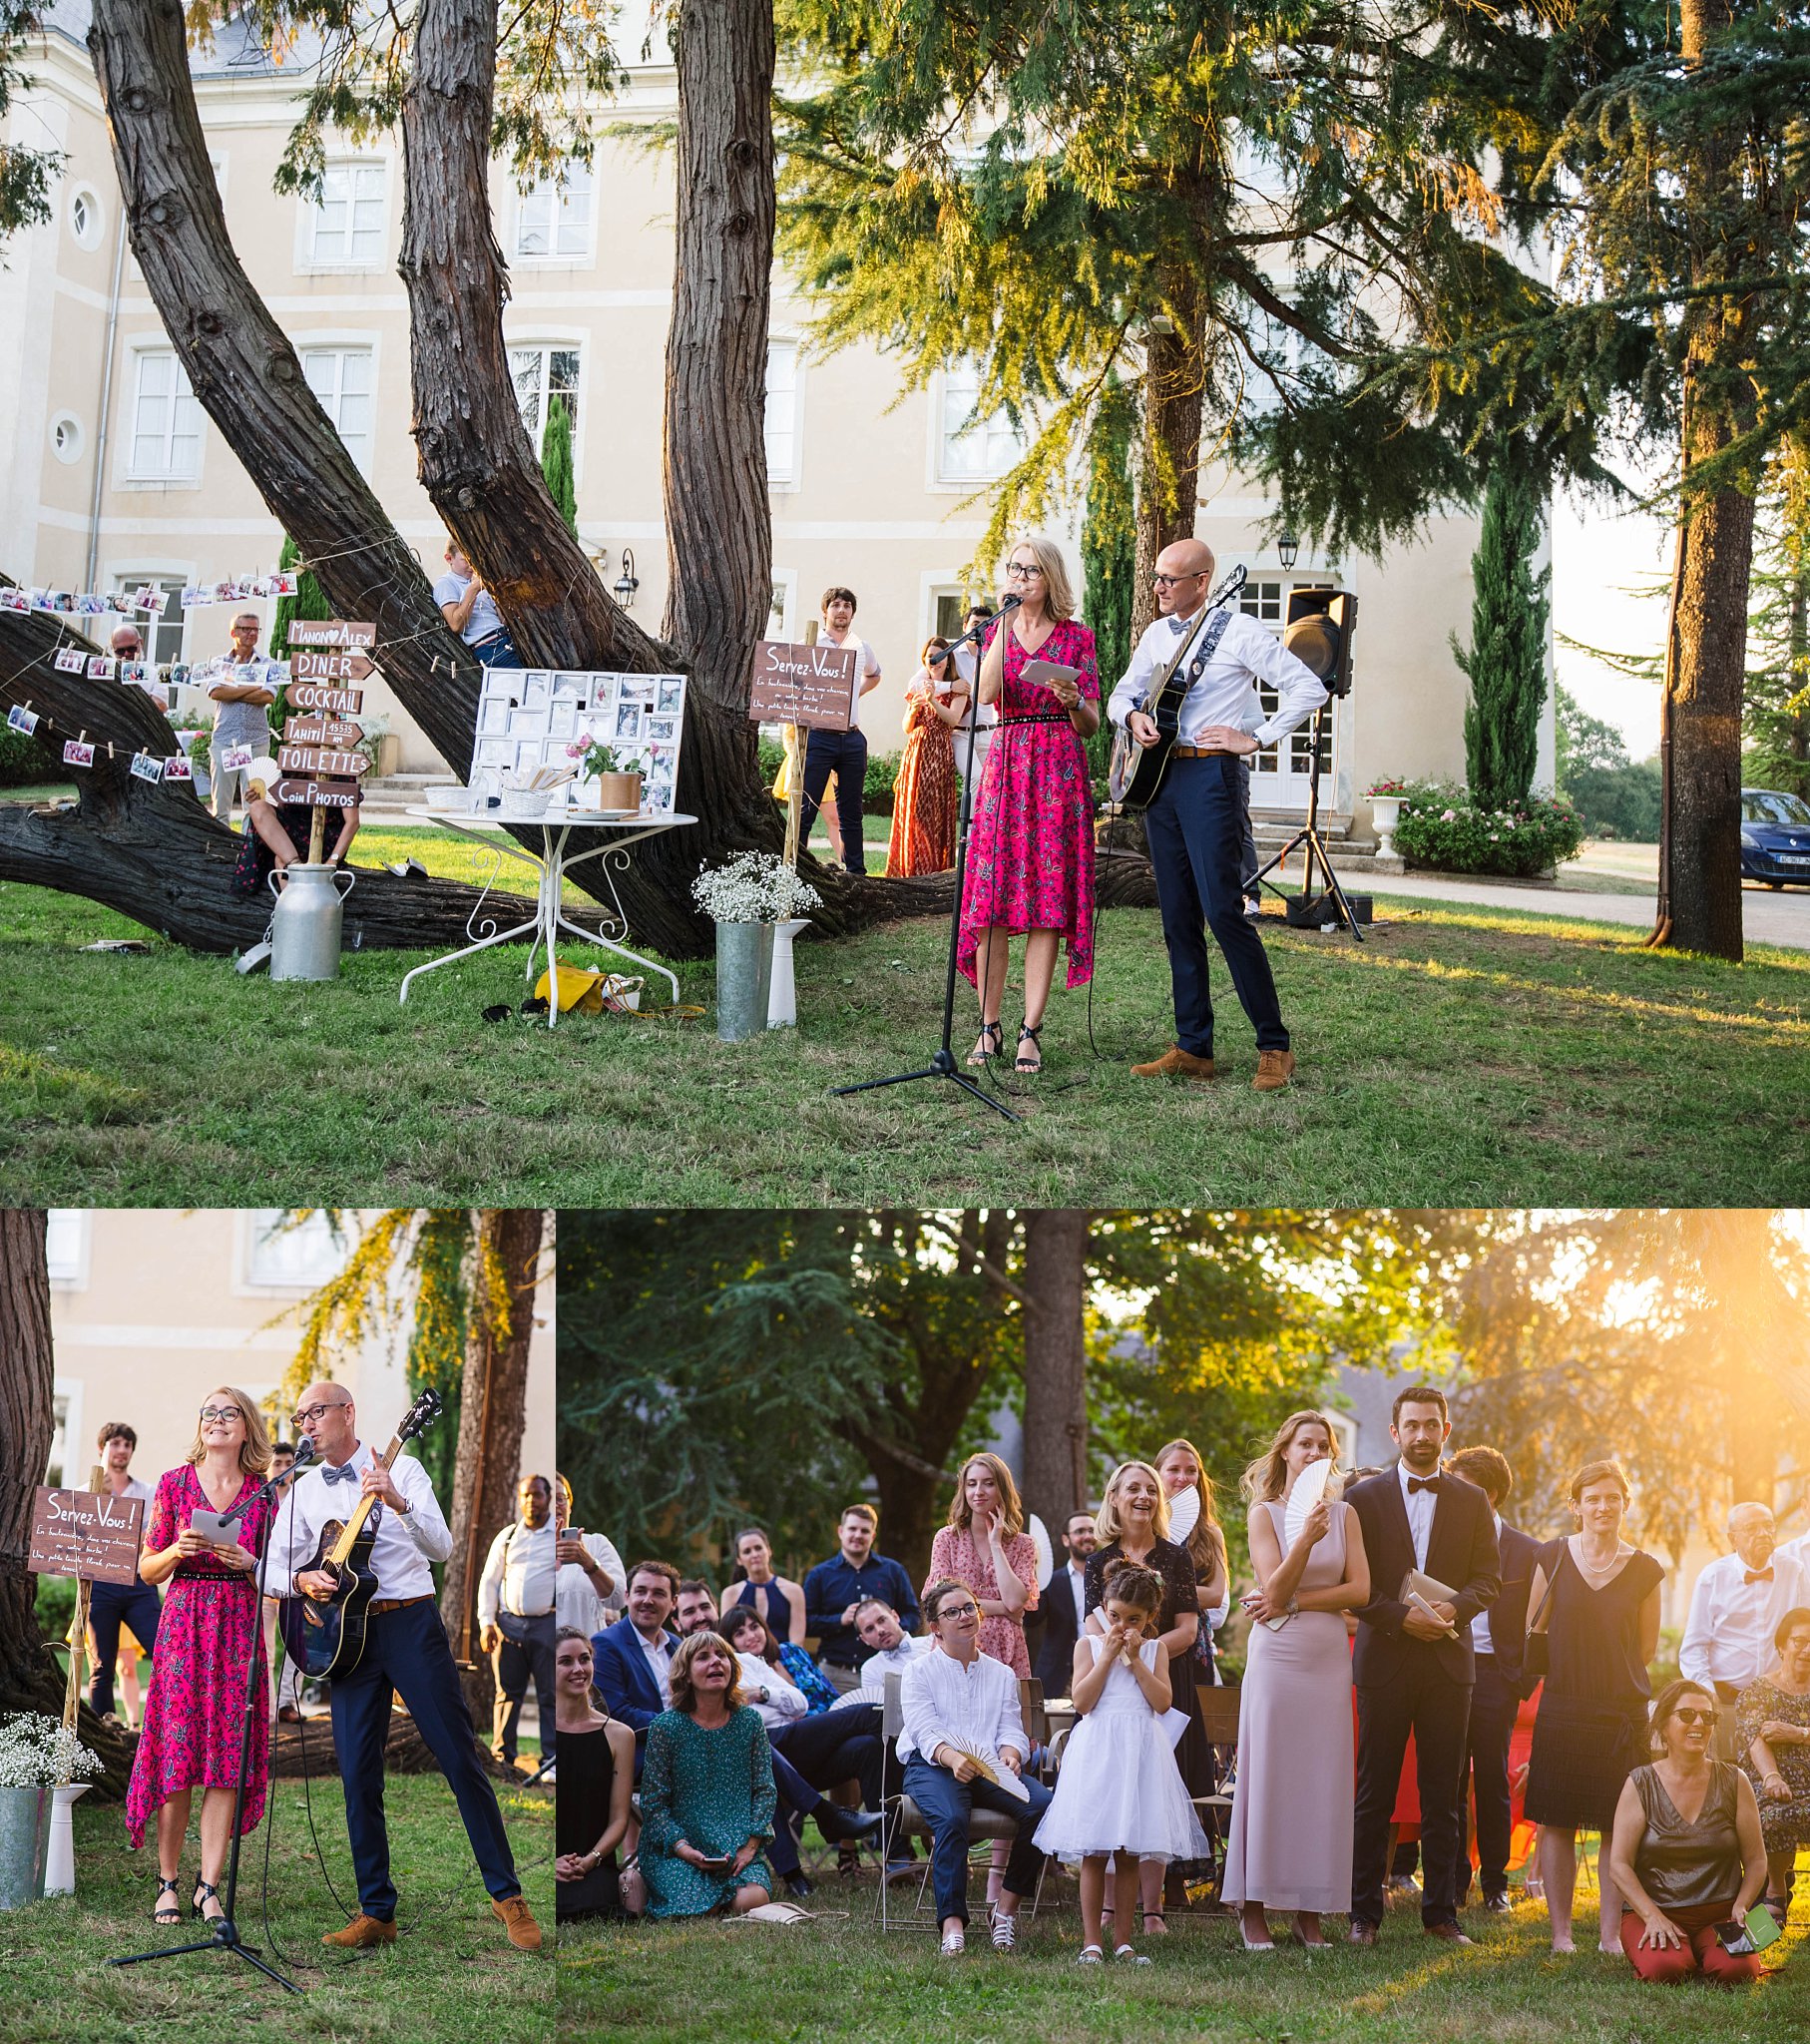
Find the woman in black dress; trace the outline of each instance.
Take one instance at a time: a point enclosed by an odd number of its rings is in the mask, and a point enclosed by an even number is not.
[[[1608,1864],[1616,1806],[1630,1771],[1647,1761],[1648,1665],[1657,1647],[1663,1566],[1620,1537],[1630,1492],[1618,1464],[1606,1460],[1587,1463],[1574,1477],[1570,1492],[1580,1531],[1543,1549],[1530,1589],[1530,1632],[1548,1635],[1549,1665],[1533,1736],[1526,1799],[1526,1817],[1542,1826],[1538,1865],[1545,1884],[1555,1953],[1571,1953],[1578,1828],[1599,1830],[1600,1949],[1620,1954],[1620,1910]]]
[[[556,1647],[556,1720],[559,1743],[559,1778],[556,1810],[556,1920],[619,1919],[641,1912],[645,1899],[639,1874],[632,1863],[619,1871],[616,1851],[630,1839],[635,1746],[632,1732],[594,1707],[592,1643],[584,1634],[568,1627],[560,1632]]]
[[[1199,1626],[1196,1573],[1185,1547],[1167,1539],[1168,1503],[1162,1480],[1148,1462],[1132,1461],[1121,1465],[1110,1478],[1096,1525],[1100,1545],[1087,1561],[1084,1576],[1085,1625],[1089,1631],[1104,1634],[1106,1628],[1096,1614],[1104,1599],[1105,1574],[1110,1563],[1123,1555],[1154,1569],[1163,1579],[1164,1593],[1157,1621],[1159,1643],[1168,1660],[1173,1706],[1188,1720],[1175,1756],[1190,1796],[1212,1792],[1212,1754],[1199,1719],[1194,1654]],[[1144,1929],[1166,1933],[1161,1904],[1162,1862],[1151,1859],[1140,1866],[1140,1892]],[[1130,1925],[1116,1933],[1122,1942],[1130,1938]]]

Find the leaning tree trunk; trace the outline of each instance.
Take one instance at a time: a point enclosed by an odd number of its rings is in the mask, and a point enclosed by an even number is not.
[[[193,949],[224,954],[258,942],[271,918],[271,895],[239,896],[230,885],[241,839],[210,813],[188,784],[145,781],[131,775],[131,761],[140,750],[164,760],[179,752],[175,734],[152,700],[139,689],[56,671],[50,661],[58,646],[95,647],[47,615],[0,612],[0,710],[27,704],[55,725],[53,750],[85,731],[98,750],[93,768],[68,770],[78,789],[75,803],[0,803],[0,879],[45,886],[92,898]],[[360,866],[343,914],[347,949],[461,944],[482,897],[479,890],[454,881]]]
[[[1025,1414],[1024,1490],[1027,1508],[1040,1514],[1054,1539],[1087,1498],[1088,1423],[1085,1390],[1084,1312],[1090,1216],[1075,1210],[1035,1210],[1027,1215],[1023,1287],[1028,1299],[1024,1322]]]
[[[0,1715],[24,1711],[62,1720],[67,1679],[40,1634],[34,1608],[37,1577],[27,1569],[34,1494],[46,1471],[54,1429],[54,1355],[46,1246],[46,1217],[42,1211],[0,1208],[0,1324],[7,1332],[0,1354]],[[129,1779],[135,1741],[101,1722],[84,1702],[79,1709],[77,1730],[84,1745],[101,1757],[107,1772],[95,1780],[91,1792],[101,1799],[121,1800]]]
[[[481,1210],[476,1216],[472,1299],[462,1380],[460,1424],[451,1518],[455,1543],[444,1573],[440,1609],[456,1654],[463,1661],[476,1660],[475,1597],[484,1562],[498,1531],[514,1517],[525,1426],[528,1358],[543,1232],[541,1209]],[[487,1669],[476,1687],[487,1698]]]

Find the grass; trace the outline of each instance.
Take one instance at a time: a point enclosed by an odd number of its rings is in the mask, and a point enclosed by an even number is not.
[[[1017,1954],[998,1958],[974,1926],[963,1958],[943,1961],[928,1930],[896,1928],[884,1936],[870,1920],[874,1884],[825,1881],[807,1905],[821,1920],[791,1929],[720,1921],[570,1927],[560,1934],[561,2025],[571,2036],[635,2037],[639,2044],[689,2044],[700,2036],[801,2044],[857,2034],[868,2044],[921,2044],[925,2038],[959,2038],[966,2044],[1159,2044],[1159,2040],[1264,2040],[1264,2044],[1442,2044],[1486,2036],[1494,2044],[1752,2044],[1803,2036],[1810,2027],[1810,1971],[1799,1957],[1752,1988],[1727,1993],[1696,1983],[1673,1989],[1639,1986],[1625,1962],[1596,1954],[1593,1900],[1581,1896],[1576,1958],[1553,1958],[1545,1908],[1526,1904],[1507,1920],[1477,1915],[1468,1922],[1480,1948],[1451,1951],[1424,1938],[1416,1910],[1393,1910],[1374,1951],[1339,1945],[1316,1955],[1285,1946],[1264,1957],[1241,1953],[1230,1921],[1176,1914],[1169,1938],[1144,1940],[1152,1965],[1080,1971],[1075,1962],[1081,1941],[1073,1883],[1059,1885],[1066,1906],[1026,1925]],[[1774,1970],[1804,1942],[1799,1926],[1765,1955]],[[982,1877],[971,1876],[971,1908]]]
[[[710,1020],[585,1018],[486,1025],[479,1011],[523,993],[521,951],[497,951],[426,976],[399,1006],[400,977],[426,953],[348,954],[337,983],[277,986],[154,938],[148,957],[82,953],[97,937],[145,933],[117,914],[72,896],[0,886],[0,1155],[12,1199],[41,1204],[962,1204],[1141,1205],[1182,1200],[1254,1205],[1800,1204],[1810,1193],[1810,1109],[1801,1080],[1810,1043],[1810,953],[1755,947],[1745,965],[1642,951],[1637,930],[1488,905],[1380,900],[1393,921],[1364,944],[1265,926],[1302,1069],[1286,1093],[1253,1094],[1254,1045],[1220,967],[1222,1081],[1186,1090],[1131,1078],[1125,1067],[1170,1040],[1167,972],[1153,911],[1113,911],[1099,927],[1091,1054],[1086,990],[1053,1001],[1043,1081],[1000,1080],[1027,1118],[1017,1127],[934,1082],[835,1100],[829,1087],[924,1063],[939,1030],[944,926],[911,922],[796,951],[801,1025],[737,1047],[717,1043]],[[366,855],[414,853],[436,869],[484,854],[432,830],[370,831]],[[709,963],[681,966],[681,1000],[709,1007]],[[973,1041],[972,997],[961,987],[957,1050]]]
[[[320,1948],[319,1936],[345,1920],[325,1881],[356,1906],[339,1784],[325,1780],[312,1785],[313,1825],[323,1856],[314,1855],[301,1782],[275,1781],[264,1824],[246,1836],[241,1855],[238,1916],[240,1933],[307,1990],[304,2000],[285,1994],[241,1961],[214,1951],[139,1967],[112,1969],[108,1958],[188,1940],[200,1931],[187,1919],[177,1935],[150,1923],[156,1883],[155,1846],[129,1850],[121,1805],[79,1802],[74,1810],[78,1892],[0,1915],[0,2044],[40,2044],[48,2038],[108,2038],[111,2044],[175,2044],[265,2030],[329,2044],[552,2044],[557,1984],[552,1957],[552,1801],[547,1795],[503,1793],[503,1809],[527,1896],[550,1936],[542,1954],[515,1952],[491,1911],[447,1787],[438,1777],[392,1777],[385,1796],[403,1934],[394,1946],[352,1958]],[[265,1837],[272,1824],[267,1927],[262,1912]],[[193,1878],[199,1853],[193,1826],[184,1857],[184,1876]]]

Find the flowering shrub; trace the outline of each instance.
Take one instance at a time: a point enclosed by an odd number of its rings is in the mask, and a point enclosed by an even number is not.
[[[716,922],[756,922],[788,920],[819,904],[822,896],[777,855],[747,850],[716,869],[701,868],[690,889],[699,907]]]
[[[1409,865],[1456,871],[1521,876],[1543,873],[1580,853],[1584,832],[1572,803],[1563,798],[1534,795],[1512,808],[1493,810],[1479,807],[1468,790],[1455,783],[1419,782],[1404,784],[1401,817],[1393,840]]]
[[[1364,790],[1364,798],[1396,796],[1403,796],[1411,792],[1416,784],[1402,778],[1393,776],[1376,780]]]
[[[91,1777],[104,1771],[100,1758],[81,1745],[75,1732],[48,1716],[18,1713],[0,1722],[0,1787],[31,1787]]]

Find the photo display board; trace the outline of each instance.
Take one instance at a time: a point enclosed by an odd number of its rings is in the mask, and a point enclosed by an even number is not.
[[[570,750],[593,739],[613,747],[622,769],[643,773],[643,812],[673,812],[684,719],[686,680],[684,676],[489,668],[482,684],[470,787],[477,807],[502,794],[501,774],[506,770],[577,766]],[[573,790],[556,790],[556,800]]]

